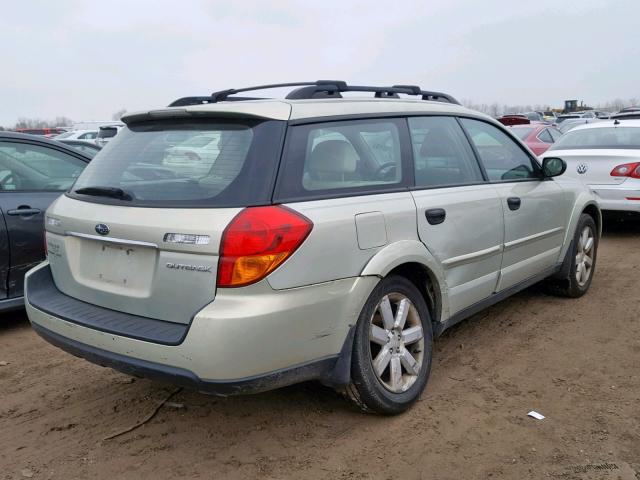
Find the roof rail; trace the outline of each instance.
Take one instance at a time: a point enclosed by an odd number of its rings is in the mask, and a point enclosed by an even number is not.
[[[348,85],[345,81],[335,80],[319,80],[315,82],[297,82],[265,85],[235,89],[229,89],[215,92],[208,96],[183,97],[172,102],[169,107],[214,103],[225,101],[257,100],[262,98],[254,97],[235,97],[236,94],[244,92],[277,88],[297,87],[284,98],[289,99],[336,98],[342,98],[341,92],[373,92],[375,98],[399,98],[399,94],[420,96],[422,100],[446,102],[460,105],[456,99],[446,93],[422,90],[419,86],[411,85],[395,85],[388,87],[362,86]]]

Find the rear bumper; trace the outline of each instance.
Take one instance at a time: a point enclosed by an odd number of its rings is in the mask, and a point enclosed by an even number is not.
[[[640,182],[633,182],[632,186],[628,180],[619,185],[589,185],[596,197],[601,210],[620,211],[625,211],[640,212]],[[631,199],[639,199],[637,200],[629,200]]]
[[[186,332],[179,344],[162,344],[148,338],[132,338],[131,329],[153,320],[124,314],[129,319],[125,330],[115,331],[108,313],[123,314],[81,302],[83,310],[72,318],[57,307],[47,306],[38,298],[45,289],[56,289],[58,300],[66,296],[57,290],[50,275],[49,283],[41,281],[49,267],[47,262],[29,272],[25,284],[27,313],[34,329],[50,343],[97,364],[108,366],[126,373],[170,382],[210,393],[230,394],[262,391],[309,379],[326,379],[335,375],[333,371],[352,326],[372,289],[379,280],[375,277],[359,277],[275,292],[266,281],[246,288],[217,290],[216,300],[195,315],[190,325],[182,326]]]
[[[33,329],[44,339],[53,345],[75,356],[82,358],[100,366],[109,367],[129,375],[146,378],[192,389],[204,393],[220,395],[231,395],[257,393],[308,380],[325,378],[330,381],[338,360],[338,356],[332,356],[290,368],[253,377],[229,381],[216,381],[204,380],[188,370],[119,354],[90,346],[63,336],[33,323]]]

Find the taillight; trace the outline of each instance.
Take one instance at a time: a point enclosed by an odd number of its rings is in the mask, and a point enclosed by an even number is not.
[[[302,244],[313,228],[313,223],[302,215],[283,206],[248,207],[237,215],[226,228],[222,237],[217,283],[218,287],[236,287],[248,285],[264,278],[281,264]]]
[[[618,165],[611,171],[610,175],[617,177],[628,177],[640,179],[640,162],[633,162],[635,163],[630,163]]]

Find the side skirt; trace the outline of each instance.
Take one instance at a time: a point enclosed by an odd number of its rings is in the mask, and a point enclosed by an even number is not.
[[[458,312],[443,322],[434,322],[433,329],[434,333],[434,337],[438,337],[447,329],[477,313],[539,282],[555,274],[560,271],[562,267],[561,263],[547,269],[542,272],[523,281],[506,289],[496,293]]]

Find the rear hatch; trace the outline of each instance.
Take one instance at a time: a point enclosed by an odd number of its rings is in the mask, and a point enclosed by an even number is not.
[[[47,248],[54,282],[63,293],[92,304],[136,315],[187,324],[196,312],[214,299],[220,242],[225,228],[244,206],[269,204],[284,132],[284,122],[260,119],[198,118],[143,121],[127,125],[85,170],[69,193],[58,200],[47,213]],[[200,155],[175,163],[171,150],[201,135],[213,135],[219,139]]]

